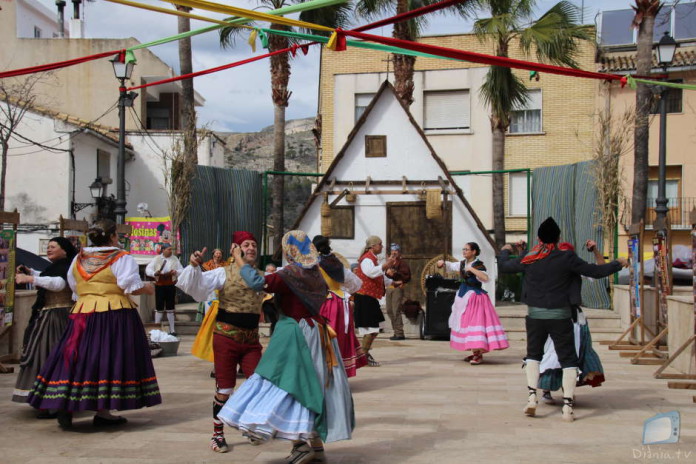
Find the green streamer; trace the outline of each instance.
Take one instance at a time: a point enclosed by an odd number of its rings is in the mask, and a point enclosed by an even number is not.
[[[313,0],[305,2],[299,3],[269,11],[269,14],[282,15],[321,8],[338,4],[344,3],[348,0]],[[160,39],[128,48],[130,51],[147,48],[183,39],[189,37],[217,30],[228,26],[219,25],[215,25]],[[230,26],[245,24],[252,21],[246,18],[237,18],[227,21]]]
[[[347,45],[359,48],[369,49],[419,57],[445,59],[456,61],[461,61],[456,59],[404,49],[397,47],[363,41],[349,40],[347,40]],[[268,33],[287,37],[313,41],[325,44],[329,41],[329,37],[283,30],[267,29],[259,29]]]
[[[635,90],[637,86],[637,83],[643,83],[649,85],[655,85],[686,90],[696,90],[696,85],[670,82],[662,81],[655,81],[646,79],[638,78],[628,75],[627,78],[627,82],[630,87]]]

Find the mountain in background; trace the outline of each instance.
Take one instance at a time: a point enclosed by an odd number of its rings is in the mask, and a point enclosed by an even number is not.
[[[273,169],[273,126],[269,126],[258,132],[244,133],[232,133],[216,132],[226,143],[225,158],[227,168],[253,170],[262,172]],[[315,122],[314,118],[307,118],[286,121],[286,145],[285,172],[317,172],[317,151],[313,131]],[[312,184],[320,179],[312,177],[285,176],[285,188],[284,203],[285,207],[284,226],[287,231],[292,227],[306,201],[311,193]],[[270,201],[268,206],[270,210]]]

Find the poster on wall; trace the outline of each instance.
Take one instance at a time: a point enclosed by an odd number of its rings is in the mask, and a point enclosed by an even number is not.
[[[630,298],[631,314],[635,319],[641,316],[640,282],[641,255],[640,244],[638,237],[633,237],[628,240],[628,252],[630,265],[629,269],[630,273]]]
[[[661,322],[667,324],[668,319],[667,314],[667,297],[671,292],[669,278],[667,250],[666,241],[663,235],[658,234],[653,240],[654,261],[655,265],[654,276],[654,284],[658,292],[659,317]]]
[[[694,305],[694,311],[696,317],[696,225],[693,225],[691,234],[692,240],[692,257],[693,283]],[[694,332],[696,333],[696,318],[695,316]]]
[[[13,320],[14,294],[15,252],[15,232],[12,230],[2,230],[0,233],[0,288],[5,291],[0,294],[0,327],[8,326],[12,324]]]
[[[126,218],[126,224],[130,224],[132,227],[130,238],[130,252],[132,255],[151,256],[159,254],[161,245],[165,243],[172,243],[172,234],[170,217],[153,217],[151,218],[137,217]]]

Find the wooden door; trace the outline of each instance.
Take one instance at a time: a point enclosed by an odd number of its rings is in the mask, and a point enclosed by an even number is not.
[[[452,211],[451,201],[447,201],[447,209],[442,218],[436,219],[427,219],[425,201],[419,202],[387,202],[387,239],[384,245],[387,250],[391,243],[397,243],[401,246],[402,256],[409,264],[412,274],[412,281],[407,285],[405,290],[406,298],[420,301],[423,306],[425,303],[425,296],[421,289],[420,280],[423,269],[429,260],[438,255],[449,251],[451,247]]]

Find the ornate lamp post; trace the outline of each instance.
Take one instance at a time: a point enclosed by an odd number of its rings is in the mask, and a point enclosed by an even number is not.
[[[130,79],[131,77],[135,62],[126,60],[125,53],[120,53],[111,60],[116,78],[119,80],[119,100],[118,104],[119,112],[119,141],[117,165],[117,195],[114,212],[116,216],[117,223],[122,225],[125,221],[126,209],[125,184],[125,108],[132,106],[134,98],[138,95],[133,92],[127,93],[126,90],[125,81]]]
[[[75,214],[85,208],[92,206],[99,206],[99,203],[103,196],[104,185],[102,182],[101,178],[96,178],[93,183],[89,187],[91,197],[96,201],[93,203],[80,203],[72,202],[72,213],[74,218]]]
[[[667,205],[668,201],[666,197],[666,129],[667,121],[666,116],[667,112],[665,100],[667,87],[659,86],[659,93],[660,97],[659,104],[660,123],[659,144],[658,192],[656,202],[656,219],[655,224],[658,231],[662,233],[666,233],[666,217],[668,210]],[[659,66],[662,67],[664,75],[663,79],[667,80],[667,67],[672,63],[678,43],[666,31],[664,35],[656,46],[657,58]]]

